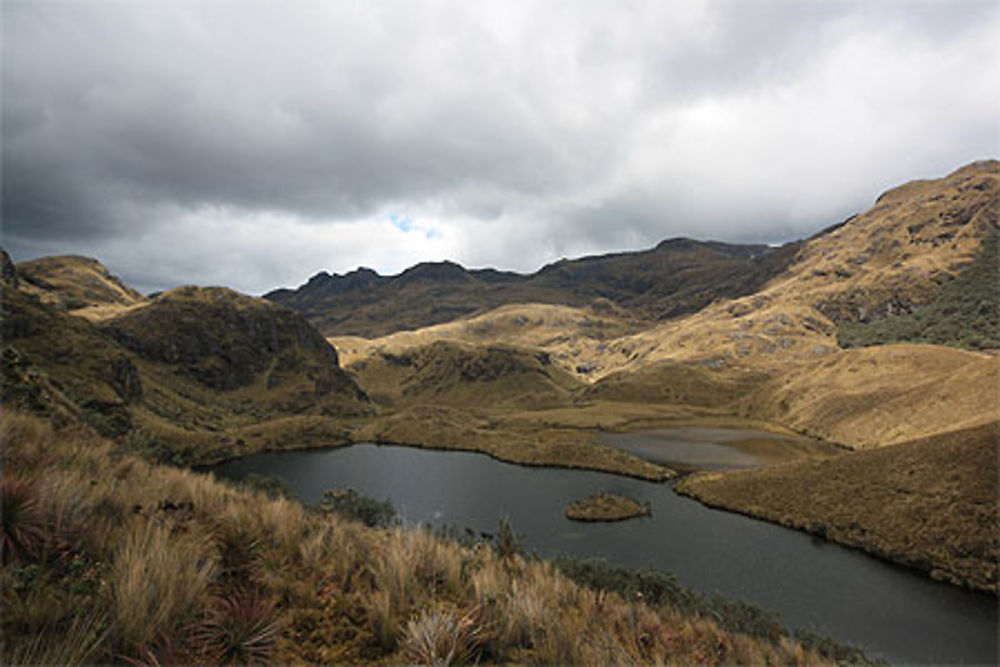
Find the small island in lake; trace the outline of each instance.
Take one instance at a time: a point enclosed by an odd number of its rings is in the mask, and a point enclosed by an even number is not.
[[[579,521],[618,521],[651,514],[651,510],[648,504],[643,504],[631,498],[610,493],[599,493],[589,497],[571,502],[566,508],[565,515],[569,519]]]

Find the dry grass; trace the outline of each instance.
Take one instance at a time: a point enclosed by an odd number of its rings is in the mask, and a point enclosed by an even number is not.
[[[934,577],[978,589],[996,592],[1000,537],[996,521],[998,508],[997,461],[998,424],[994,423],[882,448],[851,453],[826,460],[801,462],[755,470],[695,474],[683,480],[676,489],[708,504],[741,512],[805,530],[926,571]]]
[[[986,354],[924,344],[895,344],[883,346],[845,350],[772,379],[758,387],[742,405],[744,411],[771,419],[816,436],[858,448],[887,445],[988,422],[995,419],[1000,401],[1000,358]]]
[[[604,664],[608,661],[698,663],[815,663],[821,659],[795,644],[733,635],[706,619],[688,617],[669,607],[652,607],[578,586],[545,563],[498,553],[486,545],[464,547],[416,530],[366,528],[331,514],[308,513],[295,503],[237,490],[188,471],[147,464],[82,431],[54,432],[34,419],[6,412],[0,420],[5,462],[15,462],[22,475],[43,484],[41,511],[51,527],[56,516],[64,529],[48,550],[24,564],[0,568],[3,587],[3,633],[17,638],[2,647],[5,664],[54,661],[64,664],[129,660],[148,663],[272,660],[278,662],[460,661]]]
[[[114,636],[126,646],[144,647],[161,634],[171,635],[183,624],[192,620],[194,613],[203,606],[217,567],[216,558],[209,541],[203,537],[177,533],[173,526],[136,518],[125,528],[121,547],[115,552],[111,581],[114,617]]]
[[[596,443],[594,428],[561,427],[553,414],[547,411],[536,415],[531,411],[492,413],[475,410],[420,405],[369,422],[355,431],[352,437],[358,442],[376,442],[413,445],[433,448],[478,451],[503,461],[527,465],[555,466],[613,472],[656,481],[667,479],[674,474],[669,469],[646,461],[620,450]],[[657,414],[654,410],[645,414]]]

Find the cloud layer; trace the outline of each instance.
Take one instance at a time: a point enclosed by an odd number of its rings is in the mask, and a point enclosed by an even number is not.
[[[186,282],[226,284],[252,293],[301,282],[318,270],[346,271],[362,264],[390,273],[422,260],[449,258],[468,265],[531,270],[562,256],[648,246],[670,236],[775,242],[807,234],[869,205],[880,190],[911,178],[941,175],[973,159],[997,156],[1000,10],[994,1],[970,2],[550,2],[279,3],[207,2],[74,3],[3,3],[3,242],[17,259],[63,251],[95,255],[128,280],[148,290]]]

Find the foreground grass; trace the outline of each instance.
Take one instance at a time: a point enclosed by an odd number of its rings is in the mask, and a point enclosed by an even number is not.
[[[0,571],[4,664],[123,662],[146,664],[225,662],[531,662],[554,663],[664,662],[687,663],[823,663],[822,655],[784,635],[764,638],[724,629],[704,616],[659,600],[648,604],[575,583],[546,561],[526,560],[512,550],[478,545],[468,548],[423,532],[398,528],[372,529],[330,513],[307,510],[294,501],[223,485],[212,477],[141,461],[80,428],[56,431],[38,420],[5,411],[0,419],[4,461],[3,567]]]

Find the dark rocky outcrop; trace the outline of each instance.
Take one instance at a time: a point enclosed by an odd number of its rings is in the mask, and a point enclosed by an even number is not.
[[[0,248],[0,281],[9,286],[14,288],[18,288],[18,275],[16,267],[8,254],[3,248]]]
[[[304,373],[312,380],[317,395],[348,388],[354,383],[339,367],[337,353],[301,315],[288,309],[222,288],[183,287],[164,293],[147,305],[122,314],[104,325],[105,331],[124,346],[144,358],[175,366],[183,373],[214,390],[227,391],[250,385],[262,374],[268,373],[267,385],[273,389],[291,374]]]

